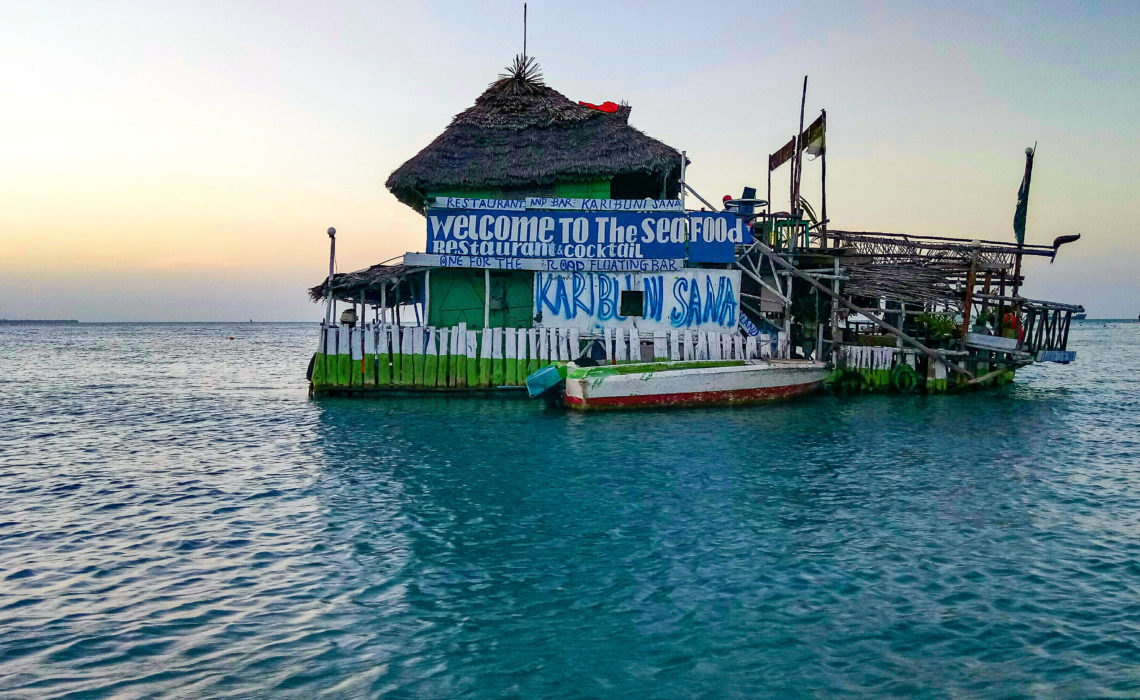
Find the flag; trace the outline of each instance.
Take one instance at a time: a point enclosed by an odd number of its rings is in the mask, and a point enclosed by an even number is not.
[[[806,150],[812,155],[818,155],[825,147],[825,137],[826,123],[825,114],[822,114],[800,134],[799,147],[801,151]],[[793,138],[776,152],[769,155],[769,171],[773,171],[779,166],[795,157],[796,153],[796,137]]]
[[[825,149],[826,114],[824,112],[806,131],[804,138],[807,142],[806,148],[806,152],[813,157],[817,157],[824,153]]]
[[[1016,242],[1020,245],[1024,245],[1026,219],[1031,176],[1036,143],[1034,147],[1025,149],[1026,159],[1025,172],[1018,193],[1018,197],[1013,224]]]

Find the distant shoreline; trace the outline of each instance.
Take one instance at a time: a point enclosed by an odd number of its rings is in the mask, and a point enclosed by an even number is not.
[[[70,325],[79,324],[79,320],[69,319],[0,319],[0,325]]]

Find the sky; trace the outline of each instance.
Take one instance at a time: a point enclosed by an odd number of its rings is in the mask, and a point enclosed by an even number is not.
[[[522,49],[522,2],[68,2],[0,0],[0,318],[76,318],[83,321],[318,320],[322,311],[304,293],[328,272],[328,226],[337,227],[338,270],[354,270],[424,247],[425,221],[383,188],[388,175],[437,136]],[[1091,317],[1133,317],[1140,312],[1140,3],[716,3],[535,0],[529,3],[528,53],[539,60],[547,83],[573,100],[630,102],[632,125],[690,155],[687,181],[711,201],[749,185],[766,188],[766,157],[795,133],[803,75],[808,77],[807,119],[828,110],[828,212],[833,228],[1009,240],[1026,147],[1038,142],[1027,228],[1027,243],[1049,243],[1058,235],[1081,232],[1082,241],[1063,248],[1055,264],[1031,258],[1025,296],[1084,304]],[[819,206],[819,162],[807,162],[802,194]],[[776,171],[777,193],[786,199],[786,171]]]

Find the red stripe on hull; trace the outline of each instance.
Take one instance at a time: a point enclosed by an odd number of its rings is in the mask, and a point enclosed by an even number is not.
[[[820,382],[785,386],[747,389],[649,395],[602,397],[584,399],[566,394],[565,401],[568,406],[581,409],[662,406],[715,405],[738,403],[750,403],[784,399],[809,393],[817,387]]]

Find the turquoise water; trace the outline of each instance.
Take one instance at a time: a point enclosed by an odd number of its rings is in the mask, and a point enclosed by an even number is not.
[[[818,398],[765,407],[599,415],[563,414],[526,401],[457,398],[309,400],[302,376],[316,333],[307,325],[99,325],[0,328],[0,695],[33,698],[69,696],[478,697],[622,697],[906,695],[941,697],[1140,696],[1140,324],[1076,323],[1077,364],[1026,369],[1005,391],[961,397]]]

